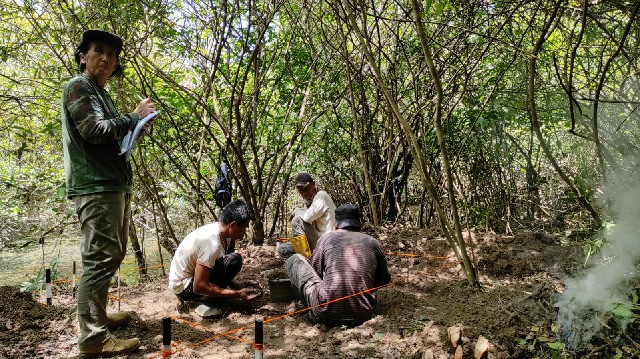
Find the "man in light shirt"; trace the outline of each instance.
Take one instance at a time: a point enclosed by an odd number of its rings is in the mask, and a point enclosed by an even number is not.
[[[255,220],[255,216],[243,201],[235,200],[226,205],[221,212],[220,221],[202,226],[188,234],[178,247],[172,259],[169,276],[169,287],[181,302],[180,309],[186,309],[181,305],[187,302],[203,303],[196,308],[196,313],[202,317],[211,317],[221,314],[220,305],[224,304],[224,298],[238,298],[244,301],[251,300],[256,297],[256,291],[247,287],[247,283],[238,282],[235,278],[242,268],[242,258],[240,254],[235,252],[235,241],[243,238],[251,220]]]
[[[305,234],[310,250],[313,251],[318,240],[321,236],[335,229],[336,222],[335,217],[335,211],[336,207],[332,199],[328,193],[318,189],[312,177],[306,173],[298,173],[294,179],[294,184],[299,193],[305,201],[305,208],[295,209],[291,223],[294,236]],[[293,246],[289,243],[285,243],[279,246],[278,251],[282,257],[286,259],[295,253]]]

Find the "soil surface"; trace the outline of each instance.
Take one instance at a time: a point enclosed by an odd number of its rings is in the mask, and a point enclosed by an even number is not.
[[[134,287],[113,288],[108,311],[134,311],[134,320],[129,326],[113,331],[118,338],[140,337],[142,348],[129,358],[161,358],[162,317],[172,317],[173,358],[248,358],[254,355],[253,337],[255,319],[264,319],[264,358],[430,358],[454,358],[456,351],[465,358],[473,358],[476,344],[482,337],[490,342],[486,358],[613,357],[614,353],[629,357],[634,354],[632,343],[622,347],[613,337],[607,344],[603,335],[579,352],[558,348],[555,331],[557,317],[556,296],[563,291],[563,279],[576,273],[582,263],[582,247],[569,244],[560,245],[559,237],[539,232],[524,231],[511,236],[502,236],[491,233],[472,233],[471,243],[480,273],[481,289],[470,287],[446,240],[436,231],[395,226],[372,232],[382,243],[387,255],[393,283],[378,290],[379,307],[374,318],[355,328],[332,328],[310,323],[299,300],[271,301],[268,279],[286,277],[282,259],[277,256],[272,242],[261,246],[243,246],[238,251],[244,256],[244,266],[238,278],[258,281],[265,293],[250,303],[230,302],[217,319],[202,319],[193,311],[178,313],[176,297],[166,288],[166,278],[159,274]],[[53,305],[43,304],[44,299],[8,286],[0,287],[0,358],[62,358],[78,356],[77,340],[78,330],[73,292],[68,282],[60,281],[53,286]],[[457,333],[460,328],[461,338],[452,344],[449,333]],[[631,333],[622,335],[631,340],[635,334]]]

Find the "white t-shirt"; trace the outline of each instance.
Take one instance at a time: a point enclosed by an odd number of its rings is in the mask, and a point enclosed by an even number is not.
[[[311,223],[318,233],[318,237],[319,237],[326,233],[334,230],[336,225],[335,216],[335,211],[336,207],[333,201],[327,192],[323,191],[318,191],[314,197],[311,204],[307,208],[306,210],[302,209],[297,209],[294,214],[301,217],[306,223]]]
[[[213,268],[216,260],[225,255],[225,250],[221,244],[220,238],[219,223],[215,222],[198,228],[187,235],[179,245],[172,260],[169,275],[169,287],[174,293],[179,294],[187,287],[189,283],[194,277],[196,264],[200,264],[209,268]]]

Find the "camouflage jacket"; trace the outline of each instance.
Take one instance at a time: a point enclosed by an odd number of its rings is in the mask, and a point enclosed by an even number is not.
[[[130,163],[123,156],[119,155],[122,138],[133,128],[139,120],[139,116],[133,112],[123,116],[119,114],[107,93],[92,80],[85,76],[81,75],[73,78],[65,86],[63,90],[61,112],[65,176],[67,193],[68,197],[93,193],[117,191],[131,193],[133,175]]]

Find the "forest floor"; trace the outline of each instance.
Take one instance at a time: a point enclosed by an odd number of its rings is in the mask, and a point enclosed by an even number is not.
[[[138,285],[121,287],[118,302],[117,289],[113,288],[108,311],[124,310],[136,312],[131,326],[113,331],[117,337],[140,337],[142,348],[129,358],[162,358],[161,345],[162,317],[172,317],[173,358],[248,358],[254,356],[253,327],[255,319],[264,319],[264,358],[429,358],[454,358],[456,350],[449,341],[450,327],[462,328],[462,337],[458,344],[464,358],[473,358],[475,344],[481,336],[490,342],[489,358],[591,358],[631,357],[637,355],[637,330],[616,334],[611,331],[597,336],[579,351],[563,348],[556,339],[557,295],[563,291],[564,279],[577,274],[582,267],[582,247],[560,239],[565,236],[523,230],[512,236],[472,232],[474,252],[480,272],[481,289],[474,289],[469,286],[445,239],[437,231],[396,226],[377,230],[375,236],[380,239],[387,254],[392,283],[378,290],[379,307],[374,318],[355,328],[329,328],[309,322],[299,301],[274,302],[270,298],[268,279],[284,277],[283,260],[277,256],[273,245],[243,246],[238,250],[244,256],[244,267],[238,278],[258,280],[264,290],[264,295],[248,304],[239,303],[226,307],[220,319],[202,319],[193,312],[178,314],[176,297],[166,288],[166,278],[158,276]],[[65,358],[78,356],[77,339],[78,330],[73,293],[69,285],[60,284],[53,287],[53,305],[46,306],[41,299],[12,286],[0,286],[0,358]]]

